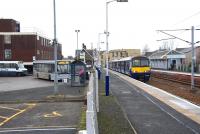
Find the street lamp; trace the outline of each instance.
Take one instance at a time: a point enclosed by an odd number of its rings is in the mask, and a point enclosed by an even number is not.
[[[76,38],[77,36],[77,44],[76,53],[76,57],[78,57],[78,32],[79,34],[80,30],[75,30],[75,31],[77,35]]]
[[[53,0],[53,4],[54,16],[54,37],[53,41],[54,49],[54,56],[55,64],[54,69],[55,67],[54,72],[54,94],[58,94],[58,82],[57,73],[58,75],[57,70],[57,46],[56,31],[56,5],[55,0]]]
[[[97,45],[98,59],[98,66],[99,68],[101,64],[100,63],[100,44],[103,43],[105,43],[100,41],[100,36],[106,33],[98,33],[98,41]]]
[[[78,49],[78,32],[79,34],[80,30],[75,30],[75,31],[77,34],[77,51]]]
[[[105,84],[106,96],[109,96],[109,81],[108,66],[108,53],[109,55],[108,46],[108,38],[109,34],[108,29],[108,5],[109,3],[117,1],[118,2],[128,2],[128,0],[114,0],[106,2],[106,33],[105,31],[106,37],[106,73],[105,82],[106,80]]]

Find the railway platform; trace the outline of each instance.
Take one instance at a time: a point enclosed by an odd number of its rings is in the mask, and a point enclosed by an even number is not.
[[[191,72],[183,72],[175,71],[165,70],[161,70],[151,69],[151,71],[155,72],[159,72],[168,73],[175,74],[186,75],[191,76]],[[200,73],[194,73],[195,78],[196,77],[200,77]]]
[[[110,71],[110,90],[112,95],[115,96],[122,110],[127,117],[127,119],[132,128],[134,128],[135,133],[142,134],[200,134],[200,107],[189,102],[188,101],[173,95],[154,87],[148,85],[139,81],[133,79],[128,76],[116,72]]]

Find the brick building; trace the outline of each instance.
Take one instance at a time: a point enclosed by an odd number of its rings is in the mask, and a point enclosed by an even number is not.
[[[26,64],[31,64],[33,60],[33,59],[40,60],[53,60],[54,58],[54,48],[50,42],[51,40],[34,32],[26,33],[28,32],[20,32],[20,26],[19,22],[16,21],[11,19],[0,19],[0,60],[11,61],[22,61]],[[58,44],[58,59],[62,59],[62,48],[61,44]]]
[[[31,62],[33,61],[33,57],[37,60],[53,60],[54,58],[54,47],[50,44],[50,39],[48,39],[37,34],[38,33],[34,33],[8,32],[0,32],[0,60],[17,61]],[[61,52],[62,48],[60,44],[58,46],[58,59],[62,59],[62,54]]]
[[[0,19],[0,32],[20,32],[20,23],[12,19]]]

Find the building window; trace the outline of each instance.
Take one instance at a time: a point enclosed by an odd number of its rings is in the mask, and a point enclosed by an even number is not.
[[[11,49],[5,49],[5,59],[8,60],[12,58],[12,56]]]
[[[43,46],[43,40],[40,36],[40,45]]]
[[[4,35],[4,43],[7,44],[11,44],[11,35]]]
[[[40,50],[37,50],[37,55],[40,55]]]
[[[48,46],[46,44],[46,39],[44,39],[44,46]]]

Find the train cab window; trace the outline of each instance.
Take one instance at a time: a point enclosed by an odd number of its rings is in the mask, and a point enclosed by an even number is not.
[[[135,67],[140,66],[140,60],[133,60],[133,66]]]
[[[141,60],[141,66],[145,66],[143,67],[148,66],[149,66],[149,61],[147,60]]]

